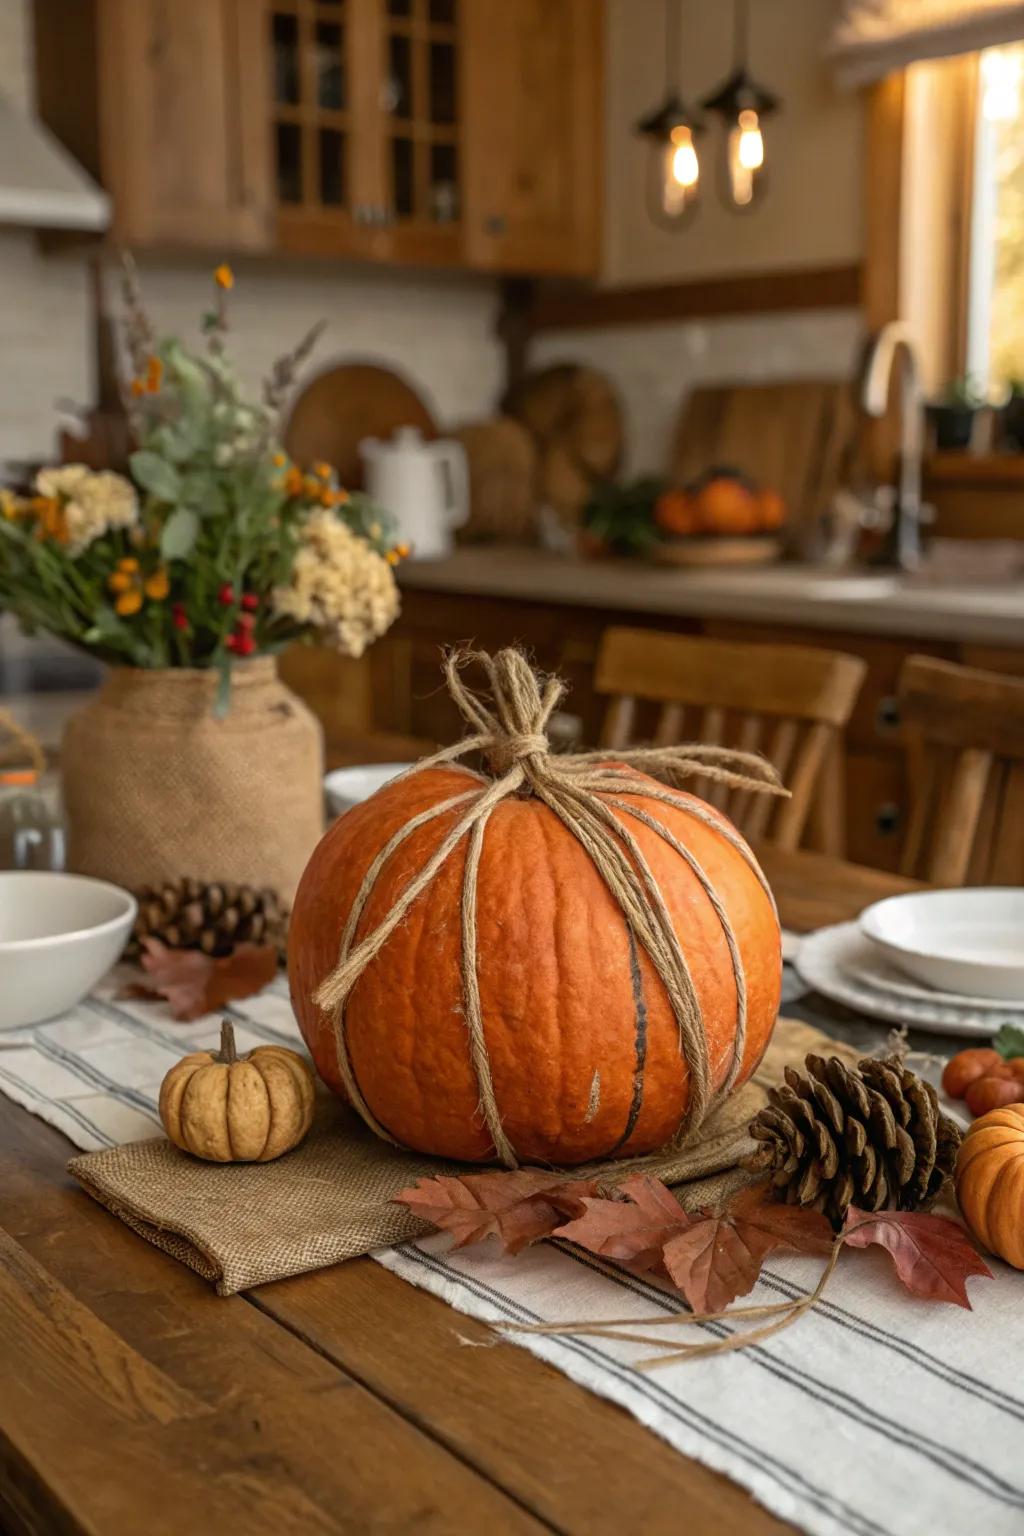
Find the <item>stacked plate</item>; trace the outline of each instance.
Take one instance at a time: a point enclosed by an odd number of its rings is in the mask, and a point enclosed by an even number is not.
[[[873,1017],[941,1033],[990,1036],[1005,1022],[1024,1026],[1024,889],[980,888],[920,893],[890,898],[867,909],[858,921],[816,931],[801,943],[795,965],[804,983],[823,995]]]

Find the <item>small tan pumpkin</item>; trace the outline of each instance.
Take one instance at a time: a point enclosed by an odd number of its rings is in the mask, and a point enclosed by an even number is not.
[[[961,1211],[972,1233],[983,1245],[1015,1268],[1024,1270],[1024,1103],[1016,1103],[990,1111],[975,1121],[965,1135],[959,1151],[956,1172],[956,1192]]]
[[[221,1051],[190,1053],[169,1070],[160,1089],[159,1114],[169,1139],[178,1147],[198,1157],[217,1162],[270,1161],[297,1146],[309,1130],[313,1118],[314,1082],[311,1070],[297,1053],[280,1046],[260,1046],[247,1055],[237,1055],[232,1024],[225,1019],[221,1026]]]

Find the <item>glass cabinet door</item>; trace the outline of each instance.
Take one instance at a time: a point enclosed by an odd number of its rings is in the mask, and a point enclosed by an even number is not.
[[[379,0],[382,10],[383,49],[381,102],[384,130],[384,175],[388,208],[393,231],[421,255],[443,254],[448,246],[458,243],[462,209],[461,122],[462,118],[460,80],[462,66],[459,11],[469,0]]]
[[[272,114],[272,164],[282,242],[313,251],[350,247],[353,226],[369,229],[384,222],[384,209],[380,197],[375,204],[361,172],[361,141],[367,136],[359,82],[358,48],[367,0],[269,0],[268,13]]]

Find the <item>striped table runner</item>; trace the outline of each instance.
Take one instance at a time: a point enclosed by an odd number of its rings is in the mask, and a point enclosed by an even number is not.
[[[526,1347],[592,1391],[616,1402],[681,1451],[729,1475],[769,1509],[815,1536],[968,1536],[1020,1536],[1024,1529],[1024,1277],[994,1262],[995,1280],[969,1282],[974,1312],[913,1301],[899,1289],[881,1252],[844,1253],[822,1305],[783,1334],[743,1352],[640,1374],[630,1368],[643,1347],[587,1338],[518,1335],[493,1347]],[[45,1024],[0,1033],[0,1091],[61,1130],[80,1148],[92,1150],[160,1133],[156,1107],[162,1075],[186,1051],[215,1045],[219,1021],[212,1016],[187,1026],[171,1022],[163,1006],[117,1000],[113,979],[68,1014]],[[677,1307],[659,1287],[578,1251],[543,1244],[509,1260],[486,1245],[452,1254],[444,1237],[434,1236],[374,1255],[383,1266],[479,1319],[527,1322],[651,1315]],[[282,978],[261,995],[229,1009],[242,1051],[267,1042],[301,1043]],[[771,1302],[801,1296],[814,1286],[820,1260],[773,1258],[749,1301]],[[703,1337],[730,1333],[729,1322],[706,1326]]]

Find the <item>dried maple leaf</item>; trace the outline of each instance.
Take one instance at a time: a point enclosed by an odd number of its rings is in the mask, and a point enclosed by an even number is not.
[[[241,944],[228,956],[216,959],[196,950],[173,950],[151,936],[142,939],[141,963],[149,978],[149,985],[132,984],[122,989],[118,996],[167,1001],[174,1017],[181,1021],[191,1021],[260,991],[274,979],[279,964],[276,947]]]
[[[757,1281],[765,1256],[776,1249],[819,1254],[830,1253],[835,1237],[826,1218],[816,1211],[774,1203],[767,1183],[741,1189],[721,1214],[703,1213],[693,1219],[687,1229],[670,1238],[662,1251],[665,1270],[696,1313],[720,1312],[737,1296],[747,1294]]]
[[[884,1211],[869,1213],[850,1206],[842,1231],[845,1245],[862,1248],[877,1244],[889,1252],[899,1278],[912,1294],[925,1299],[945,1301],[970,1309],[971,1305],[966,1292],[966,1279],[973,1274],[991,1278],[991,1272],[970,1241],[961,1224],[947,1218],[921,1212]]]
[[[690,1218],[668,1188],[659,1179],[649,1176],[635,1175],[622,1182],[617,1193],[626,1199],[582,1198],[582,1215],[555,1230],[552,1235],[571,1241],[593,1253],[642,1269],[663,1272],[662,1254],[669,1237],[690,1227]]]
[[[566,1180],[563,1175],[535,1170],[515,1170],[507,1172],[447,1177],[424,1178],[392,1198],[429,1223],[454,1235],[456,1248],[496,1235],[506,1253],[513,1254],[552,1232],[567,1217],[580,1209],[583,1198],[597,1194],[594,1182]]]

